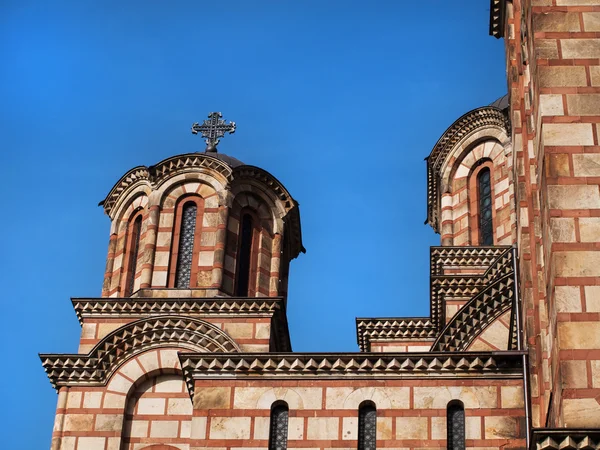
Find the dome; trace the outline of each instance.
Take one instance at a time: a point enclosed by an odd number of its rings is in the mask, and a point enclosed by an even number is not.
[[[218,159],[222,161],[228,165],[232,168],[235,168],[239,166],[246,165],[236,158],[222,153],[205,151],[203,152],[198,152],[198,153]]]
[[[497,108],[501,110],[507,109],[509,106],[509,99],[508,94],[505,94],[505,95],[499,98],[490,104],[489,106]]]

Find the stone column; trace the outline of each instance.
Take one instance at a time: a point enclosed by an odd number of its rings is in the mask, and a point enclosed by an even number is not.
[[[280,268],[281,262],[281,248],[282,238],[281,234],[278,233],[274,235],[271,248],[270,282],[269,291],[269,297],[275,297],[279,295]]]
[[[142,270],[140,280],[140,289],[149,288],[151,284],[154,262],[160,212],[160,205],[153,205],[149,207],[148,221],[144,243],[142,259]]]
[[[117,239],[117,233],[112,233],[109,240],[108,252],[103,283],[102,292],[102,297],[108,297],[110,292],[111,285],[111,281],[114,264],[115,251]]]
[[[213,267],[211,277],[211,287],[219,289],[222,289],[223,273],[227,235],[227,226],[229,214],[229,211],[233,201],[233,196],[231,192],[227,190],[225,190],[218,193],[219,200],[218,217],[216,236],[216,241],[214,253]]]

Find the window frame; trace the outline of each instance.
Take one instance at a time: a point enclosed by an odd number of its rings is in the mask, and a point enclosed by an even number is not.
[[[199,255],[201,248],[201,240],[204,209],[204,199],[196,195],[187,195],[178,199],[175,209],[171,243],[171,251],[168,274],[167,287],[172,288],[176,288],[177,267],[178,263],[181,233],[183,222],[183,208],[189,203],[196,203],[196,221],[194,233],[194,242],[193,247],[189,286],[185,288],[180,287],[176,289],[189,289],[197,287],[197,282]]]

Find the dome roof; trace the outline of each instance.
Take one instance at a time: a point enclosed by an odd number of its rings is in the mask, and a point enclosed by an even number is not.
[[[232,168],[235,168],[239,166],[246,165],[236,158],[222,153],[205,151],[203,152],[198,152],[198,153],[218,159],[222,161],[228,165]]]
[[[509,99],[508,94],[505,94],[505,95],[499,98],[490,104],[489,106],[499,108],[497,109],[503,110],[508,108],[509,106]]]

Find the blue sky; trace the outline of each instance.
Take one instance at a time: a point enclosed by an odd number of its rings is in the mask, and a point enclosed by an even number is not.
[[[425,158],[444,130],[464,112],[491,102],[506,92],[503,43],[488,36],[488,0],[439,1],[292,1],[160,2],[156,1],[44,2],[0,1],[0,130],[3,202],[1,229],[5,251],[1,261],[3,277],[2,382],[6,407],[1,412],[0,448],[37,449],[49,447],[56,397],[41,367],[37,352],[76,352],[80,329],[69,297],[100,295],[109,234],[109,220],[98,205],[121,175],[135,165],[151,165],[171,155],[204,150],[202,139],[189,133],[192,122],[203,120],[209,111],[222,111],[226,119],[238,122],[237,133],[222,140],[218,150],[275,174],[300,203],[305,253],[292,263],[288,315],[294,351],[357,351],[354,320],[358,316],[428,316],[428,248],[440,240],[425,224]]]

